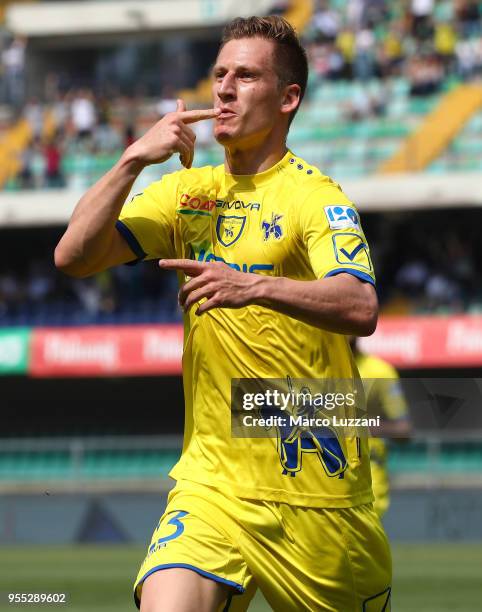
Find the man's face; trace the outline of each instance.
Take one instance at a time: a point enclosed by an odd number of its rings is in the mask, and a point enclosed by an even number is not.
[[[221,108],[222,112],[215,120],[214,135],[220,144],[240,144],[253,145],[268,133],[279,118],[283,95],[279,86],[279,80],[274,68],[274,43],[260,38],[244,38],[227,42],[220,52],[213,70],[213,85],[214,107]]]

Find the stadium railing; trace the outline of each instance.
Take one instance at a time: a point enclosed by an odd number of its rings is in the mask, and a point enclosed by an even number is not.
[[[79,492],[92,489],[123,490],[167,490],[173,485],[168,476],[170,470],[180,456],[182,441],[181,436],[110,436],[104,437],[22,438],[0,440],[0,492],[42,491],[48,486],[55,486],[56,490]],[[395,488],[445,487],[470,486],[482,487],[482,430],[443,433],[434,431],[417,432],[409,443],[391,445],[389,456],[389,470]]]

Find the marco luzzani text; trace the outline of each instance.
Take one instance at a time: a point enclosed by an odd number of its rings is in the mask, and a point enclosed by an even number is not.
[[[319,414],[325,411],[332,411],[346,407],[351,408],[355,406],[356,396],[355,392],[343,393],[339,392],[331,393],[309,393],[281,392],[277,390],[268,389],[261,393],[246,393],[242,394],[243,410],[250,412],[242,417],[243,425],[249,427],[284,427],[288,426],[309,427],[380,427],[380,415],[371,418],[363,417],[342,417],[336,414],[326,415]],[[259,410],[268,408],[275,413],[268,416],[255,416]],[[295,406],[297,414],[290,413]],[[319,416],[313,416],[315,410]],[[306,409],[312,414],[306,414]],[[250,413],[255,409],[255,414]]]

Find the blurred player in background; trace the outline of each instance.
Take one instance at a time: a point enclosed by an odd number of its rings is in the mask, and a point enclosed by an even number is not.
[[[352,437],[330,438],[291,436],[288,457],[282,451],[288,447],[275,438],[231,437],[231,380],[238,378],[268,378],[355,379],[356,371],[346,334],[369,335],[375,328],[378,308],[370,255],[356,209],[337,184],[286,148],[287,131],[305,92],[308,71],[306,55],[292,27],[280,17],[237,19],[227,26],[213,72],[214,109],[186,112],[183,101],[126,150],[119,162],[81,198],[55,254],[57,267],[74,276],[87,276],[114,265],[147,258],[160,259],[161,268],[178,270],[181,286],[179,301],[186,314],[183,371],[186,412],[183,454],[170,474],[177,482],[155,532],[135,584],[135,597],[143,612],[211,612],[219,609],[246,610],[258,585],[274,611],[287,612],[306,610],[349,612],[389,610],[391,562],[387,539],[373,507],[367,439]],[[195,136],[189,124],[214,117],[214,135],[225,150],[225,164],[217,167],[192,168]],[[166,176],[124,205],[135,179],[145,166],[164,161],[177,151],[186,169]],[[160,398],[149,398],[155,411],[168,409]]]
[[[380,416],[382,425],[377,430],[372,432],[373,436],[369,440],[373,491],[375,499],[374,507],[380,518],[384,515],[390,505],[389,478],[387,464],[388,457],[387,438],[402,441],[408,440],[411,434],[412,426],[407,405],[397,371],[392,365],[376,356],[361,352],[356,336],[351,336],[350,343],[358,370],[365,387],[368,417]]]

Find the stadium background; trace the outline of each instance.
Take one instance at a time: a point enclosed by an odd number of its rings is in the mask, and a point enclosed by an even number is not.
[[[7,609],[5,592],[68,591],[71,611],[131,609],[130,584],[164,503],[169,469],[179,455],[183,418],[180,372],[181,333],[175,279],[151,264],[120,268],[84,281],[62,277],[53,267],[52,252],[81,193],[115,162],[123,148],[173,107],[175,96],[182,95],[190,108],[209,105],[208,73],[224,22],[237,15],[283,13],[302,33],[310,55],[311,73],[307,97],[291,129],[288,142],[295,152],[340,182],[360,209],[376,267],[382,313],[378,330],[363,346],[398,366],[407,392],[415,428],[411,443],[391,447],[392,505],[384,521],[394,546],[394,611],[478,610],[482,596],[482,286],[481,282],[482,176],[482,3],[476,1],[300,0],[246,0],[243,4],[227,0],[106,0],[102,2],[0,2],[0,361],[2,412],[0,439],[0,610]],[[222,161],[206,124],[199,124],[195,166]],[[133,192],[180,165],[176,157],[142,173]],[[267,610],[260,598],[252,610]]]

